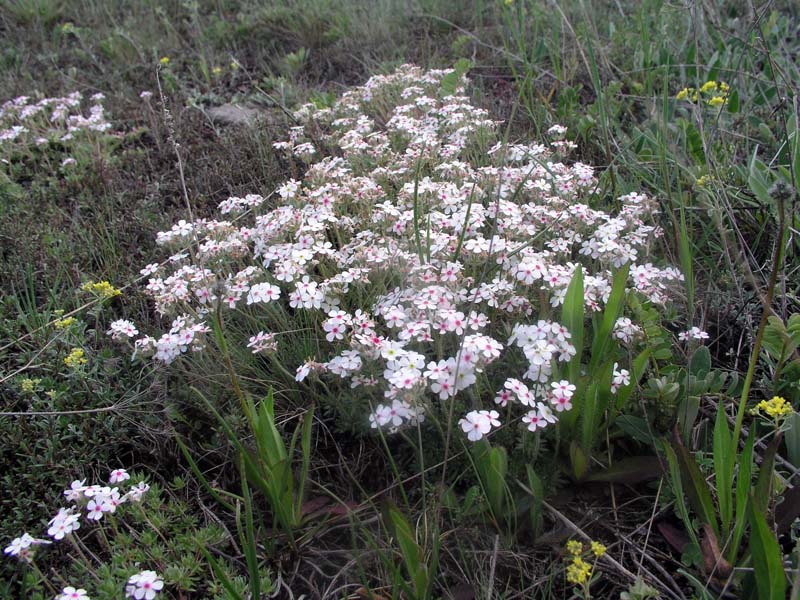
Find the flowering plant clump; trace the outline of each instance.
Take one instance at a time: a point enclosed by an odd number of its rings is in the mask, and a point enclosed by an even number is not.
[[[85,357],[85,353],[83,349],[79,348],[73,348],[70,352],[64,359],[63,361],[66,366],[73,369],[76,369],[86,364],[88,361]]]
[[[99,522],[107,515],[114,514],[120,506],[126,503],[139,503],[150,489],[147,483],[141,482],[131,485],[124,491],[117,485],[129,480],[131,476],[123,467],[110,472],[108,485],[95,484],[87,485],[85,480],[74,480],[63,493],[65,500],[71,505],[61,508],[49,521],[46,533],[50,539],[35,538],[26,532],[11,541],[4,549],[4,554],[18,559],[26,563],[33,563],[35,558],[34,552],[37,547],[68,540],[82,553],[80,541],[73,539],[72,535],[81,528],[81,520],[82,514],[89,521]],[[163,586],[163,582],[154,571],[143,571],[129,579],[126,589],[126,597],[151,600]],[[66,586],[56,598],[86,600],[88,595],[85,589]]]
[[[682,277],[674,267],[660,267],[647,260],[648,247],[661,231],[648,222],[657,205],[642,193],[620,196],[614,214],[597,208],[596,182],[591,165],[565,161],[574,144],[564,139],[566,128],[554,126],[543,143],[526,144],[497,141],[498,124],[465,97],[466,78],[447,70],[426,72],[408,65],[347,92],[331,109],[305,105],[295,114],[301,124],[274,147],[307,168],[303,179],[286,181],[269,200],[257,194],[229,198],[220,204],[221,220],[180,221],[156,239],[174,252],[164,266],[150,265],[141,272],[151,276],[146,288],[159,313],[173,316],[172,328],[158,337],[145,335],[134,339],[135,354],[170,364],[190,350],[202,349],[216,307],[261,315],[260,324],[278,311],[306,315],[318,328],[327,357],[297,365],[296,381],[326,374],[349,380],[354,400],[370,404],[370,426],[395,430],[421,422],[430,408],[466,392],[475,399],[476,390],[495,389],[494,403],[509,412],[520,408],[526,428],[533,432],[552,424],[569,408],[577,386],[565,378],[565,365],[578,353],[570,330],[555,318],[579,267],[582,271],[585,309],[600,312],[611,295],[613,272],[629,264],[628,289],[657,304],[668,300],[670,283]],[[469,439],[476,441],[501,425],[500,412],[479,407],[462,415],[458,424]],[[625,345],[639,338],[643,330],[628,317],[619,318],[612,336]],[[260,331],[249,340],[252,353],[273,350],[280,331]],[[122,340],[134,329],[112,324],[111,335]],[[619,386],[630,383],[628,371],[614,369]]]
[[[583,598],[589,598],[589,588],[595,568],[597,560],[605,554],[607,549],[602,543],[595,541],[591,541],[588,548],[588,553],[583,543],[576,540],[569,540],[566,545],[566,549],[568,556],[568,564],[566,568],[566,579],[568,583],[577,586]],[[586,561],[587,558],[592,562]]]
[[[91,96],[88,116],[84,116],[82,105],[83,97],[80,92],[74,92],[64,97],[44,98],[37,101],[27,96],[23,96],[4,102],[0,107],[0,149],[4,150],[36,146],[45,146],[55,143],[70,145],[71,141],[92,132],[105,133],[111,129],[103,104],[104,95],[99,93]]]

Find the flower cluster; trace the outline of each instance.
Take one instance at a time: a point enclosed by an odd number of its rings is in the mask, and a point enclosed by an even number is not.
[[[87,363],[88,361],[85,357],[85,353],[83,349],[79,348],[75,348],[70,351],[70,353],[63,359],[63,363],[68,367],[72,369],[76,369]]]
[[[111,471],[108,481],[110,485],[86,484],[85,480],[76,480],[62,493],[70,506],[61,508],[48,522],[47,534],[51,540],[35,538],[26,532],[13,540],[4,550],[5,554],[28,563],[34,560],[34,551],[37,546],[48,545],[65,539],[81,528],[81,515],[84,511],[87,520],[98,522],[106,515],[115,513],[120,505],[127,503],[140,502],[150,488],[148,484],[141,482],[129,486],[126,492],[121,491],[118,485],[130,480],[130,475],[123,467]],[[163,582],[154,571],[143,571],[129,578],[126,588],[126,596],[139,600],[152,600],[157,592],[163,587]],[[85,589],[66,586],[56,600],[90,600]]]
[[[777,422],[783,420],[794,412],[792,405],[785,398],[778,396],[774,396],[770,401],[762,400],[756,407],[753,412],[756,413],[762,413]]]
[[[680,90],[676,96],[676,100],[690,100],[694,103],[702,102],[712,107],[723,107],[727,102],[731,92],[730,86],[724,81],[709,80],[698,89],[691,87],[686,87]]]
[[[709,339],[709,334],[698,327],[694,326],[687,330],[678,334],[679,340],[684,341],[692,340],[703,341]]]
[[[577,268],[582,267],[587,312],[601,311],[609,297],[614,269],[630,264],[628,289],[655,303],[666,303],[680,271],[647,262],[648,248],[662,232],[650,222],[658,204],[636,192],[619,197],[614,214],[598,208],[593,167],[565,159],[573,144],[564,139],[567,129],[555,125],[542,143],[524,144],[498,142],[497,123],[467,100],[464,77],[453,95],[443,92],[442,78],[453,71],[427,71],[407,65],[345,93],[330,109],[305,104],[296,114],[299,124],[275,147],[306,172],[278,187],[269,205],[261,195],[229,198],[219,205],[223,219],[182,220],[156,238],[174,254],[162,265],[149,265],[141,272],[150,278],[145,288],[159,313],[178,316],[171,329],[157,340],[146,335],[134,341],[136,352],[169,364],[195,345],[207,314],[219,307],[265,317],[277,310],[300,314],[317,325],[328,360],[308,360],[297,368],[296,380],[327,374],[349,380],[355,396],[371,404],[370,425],[395,429],[421,422],[436,401],[448,401],[477,384],[499,390],[496,403],[523,406],[526,428],[533,431],[556,421],[558,412],[570,409],[575,386],[563,378],[563,365],[577,354],[569,330],[557,321],[537,316],[558,313]],[[462,416],[460,426],[471,440],[478,439],[500,424],[497,412],[479,408]],[[625,316],[616,323],[614,338],[629,345],[639,338],[642,329]],[[275,350],[275,335],[260,330],[247,344],[254,353]],[[625,370],[619,370],[619,386],[630,380]],[[358,301],[365,297],[374,299],[368,306]]]
[[[81,289],[103,299],[108,299],[122,294],[122,292],[107,281],[95,282],[90,281],[84,284]]]
[[[120,505],[126,502],[139,502],[149,489],[148,485],[142,482],[132,486],[123,494],[118,487],[110,487],[106,485],[86,485],[84,480],[74,480],[64,494],[65,498],[72,506],[60,508],[57,513],[48,523],[47,535],[56,541],[60,541],[81,527],[81,510],[85,510],[87,519],[98,521],[107,513],[114,513]],[[4,551],[7,555],[16,556],[25,560],[31,560],[33,546],[51,542],[35,539],[26,533],[15,539]],[[116,469],[110,473],[109,484],[118,484],[128,480],[130,476],[125,469]]]
[[[27,96],[21,96],[0,105],[0,147],[10,144],[21,146],[42,146],[54,143],[65,144],[76,138],[89,132],[106,133],[111,127],[102,104],[104,97],[102,93],[94,94],[90,99],[91,103],[88,116],[84,116],[81,105],[83,98],[81,92],[74,92],[64,97],[44,98],[37,101]]]
[[[566,543],[566,548],[569,559],[569,563],[566,570],[566,578],[569,583],[581,586],[585,588],[590,581],[594,570],[594,565],[586,561],[584,544],[576,540],[571,540]],[[606,553],[606,547],[602,544],[596,541],[592,541],[589,546],[589,555],[595,561]]]

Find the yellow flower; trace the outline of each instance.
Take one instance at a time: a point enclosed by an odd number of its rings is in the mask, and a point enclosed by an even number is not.
[[[64,358],[64,363],[67,367],[75,369],[87,363],[87,359],[85,358],[85,354],[83,350],[79,348],[75,348],[70,351],[68,356]]]
[[[238,70],[239,66],[238,62],[234,61],[231,61],[230,64],[230,68],[235,71],[236,70]]]
[[[112,286],[108,281],[94,282],[90,281],[83,285],[81,289],[92,293],[103,298],[111,298],[120,295],[122,291]]]
[[[697,179],[696,184],[697,186],[702,187],[707,185],[710,181],[710,179],[708,175],[704,175]]]
[[[60,319],[54,321],[54,326],[58,329],[64,329],[69,327],[78,321],[73,317],[66,317],[68,318]]]
[[[700,91],[703,93],[707,93],[712,92],[717,90],[718,86],[717,82],[712,80],[707,82],[701,86]]]
[[[575,556],[579,555],[583,550],[583,546],[581,542],[574,540],[569,540],[566,545],[566,549],[569,554]]]
[[[771,400],[767,401],[766,400],[762,401],[757,405],[757,409],[762,411],[777,421],[782,419],[788,416],[794,412],[792,406],[784,397],[774,396]]]
[[[54,399],[57,397],[57,392],[55,389],[51,389],[46,392],[46,394],[49,398]]]
[[[20,381],[20,388],[23,393],[33,393],[36,387],[42,380],[37,378],[37,379],[26,378]]]
[[[599,558],[605,554],[607,549],[602,543],[595,541],[591,542],[591,550],[595,557]]]
[[[677,101],[678,100],[686,100],[690,93],[690,88],[684,88],[680,90],[676,96]]]
[[[725,99],[721,96],[714,96],[707,101],[708,105],[713,107],[717,107],[721,106],[725,104]]]
[[[164,56],[160,58],[159,62],[162,66],[166,66],[170,63],[170,59],[168,56]]]
[[[570,565],[566,568],[566,578],[569,583],[578,585],[582,585],[590,579],[592,572],[592,566],[579,557],[575,557]]]
[[[216,76],[220,75],[222,73],[222,69],[220,66],[216,66],[212,68],[212,74]]]

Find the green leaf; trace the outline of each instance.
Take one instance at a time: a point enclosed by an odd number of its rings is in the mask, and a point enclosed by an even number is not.
[[[595,332],[592,348],[592,353],[588,371],[590,378],[594,375],[597,365],[604,361],[607,350],[611,343],[613,327],[624,306],[625,290],[631,263],[627,263],[614,275],[612,286],[599,329]]]
[[[787,456],[790,462],[796,467],[800,467],[800,413],[795,412],[785,419],[784,425],[785,433],[784,431],[787,451]]]
[[[739,469],[736,480],[735,495],[736,507],[732,539],[727,552],[727,560],[734,565],[738,556],[740,543],[743,538],[749,508],[753,459],[754,439],[754,433],[752,429],[738,460]]]
[[[660,460],[655,456],[634,456],[621,459],[605,470],[590,474],[586,480],[596,482],[607,482],[627,484],[633,484],[660,478],[663,474]]]
[[[737,90],[733,89],[730,94],[728,98],[727,107],[729,113],[734,114],[738,112],[740,103],[739,98],[739,94]]]
[[[614,424],[621,429],[624,434],[630,438],[648,445],[652,445],[654,441],[653,435],[647,421],[643,418],[632,415],[621,415],[615,419]]]
[[[786,578],[783,567],[781,550],[775,535],[769,527],[763,513],[756,508],[757,498],[751,498],[750,507],[748,518],[751,527],[750,548],[753,559],[754,572],[759,600],[784,600],[786,596]]]
[[[384,509],[388,528],[395,539],[400,550],[405,568],[413,586],[416,598],[426,597],[429,581],[428,569],[423,560],[424,552],[417,542],[415,534],[409,522],[401,512],[393,505],[386,503]]]
[[[252,502],[252,498],[247,483],[247,477],[242,477],[242,494],[244,499],[245,509],[245,538],[243,541],[243,547],[248,570],[252,598],[260,598],[260,579],[257,554],[257,543],[256,538]],[[244,470],[243,460],[240,456],[240,471]]]
[[[526,468],[528,483],[533,498],[533,502],[531,508],[531,516],[534,535],[538,535],[541,530],[543,522],[542,504],[544,499],[544,487],[541,480],[536,473],[532,466],[529,463]]]
[[[720,407],[717,413],[713,435],[713,454],[715,477],[721,524],[721,530],[726,538],[733,516],[733,478],[737,455],[736,449],[732,448],[732,439],[724,410]]]
[[[643,376],[646,372],[649,359],[651,355],[651,350],[647,347],[634,359],[632,367],[631,377],[631,381],[630,385],[620,388],[617,392],[616,406],[617,410],[621,410],[626,406],[627,402]]]
[[[714,505],[709,487],[698,466],[695,459],[683,444],[677,435],[673,439],[672,446],[675,451],[677,458],[684,490],[691,506],[701,521],[710,525],[714,531],[715,535],[719,538],[719,530]]]
[[[581,480],[588,471],[588,458],[586,454],[576,441],[573,441],[570,445],[569,451],[573,475],[576,480]]]
[[[663,449],[668,461],[671,487],[675,498],[675,503],[678,514],[681,518],[693,544],[699,549],[699,541],[696,535],[694,528],[685,499],[681,466],[675,451],[668,443],[664,442]]]
[[[691,358],[689,365],[689,374],[698,378],[703,378],[708,374],[711,369],[711,358],[709,349],[705,346],[701,346],[696,349]]]
[[[748,182],[750,189],[759,201],[766,206],[773,206],[773,201],[768,191],[770,184],[763,173],[768,171],[767,167],[757,157],[758,147],[756,147],[749,164]]]
[[[221,586],[225,589],[229,596],[235,600],[245,600],[243,596],[238,592],[232,581],[225,571],[221,564],[210,553],[204,546],[199,546],[200,551],[204,556],[211,567],[214,574],[219,581]]]
[[[684,121],[684,124],[688,151],[698,164],[705,164],[706,160],[702,136],[694,125],[688,121]]]
[[[781,442],[782,435],[778,432],[772,439],[768,445],[759,468],[759,474],[752,494],[755,504],[754,508],[764,513],[766,513],[773,495],[775,472],[774,468],[776,455]]]
[[[577,382],[579,378],[582,353],[583,347],[584,325],[584,290],[582,269],[580,264],[576,269],[567,290],[562,308],[562,323],[569,331],[571,335],[571,341],[576,350],[575,356],[569,361],[569,376],[571,381]]]
[[[443,95],[450,95],[454,94],[462,77],[472,68],[472,62],[465,58],[460,58],[454,65],[454,71],[444,76],[441,82],[441,88]]]

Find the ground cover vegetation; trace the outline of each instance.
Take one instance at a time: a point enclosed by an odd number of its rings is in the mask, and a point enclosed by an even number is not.
[[[800,385],[797,212],[800,16],[793,2],[557,2],[552,0],[327,2],[0,0],[0,290],[0,474],[3,484],[0,596],[11,598],[404,598],[797,598],[800,594]]]

